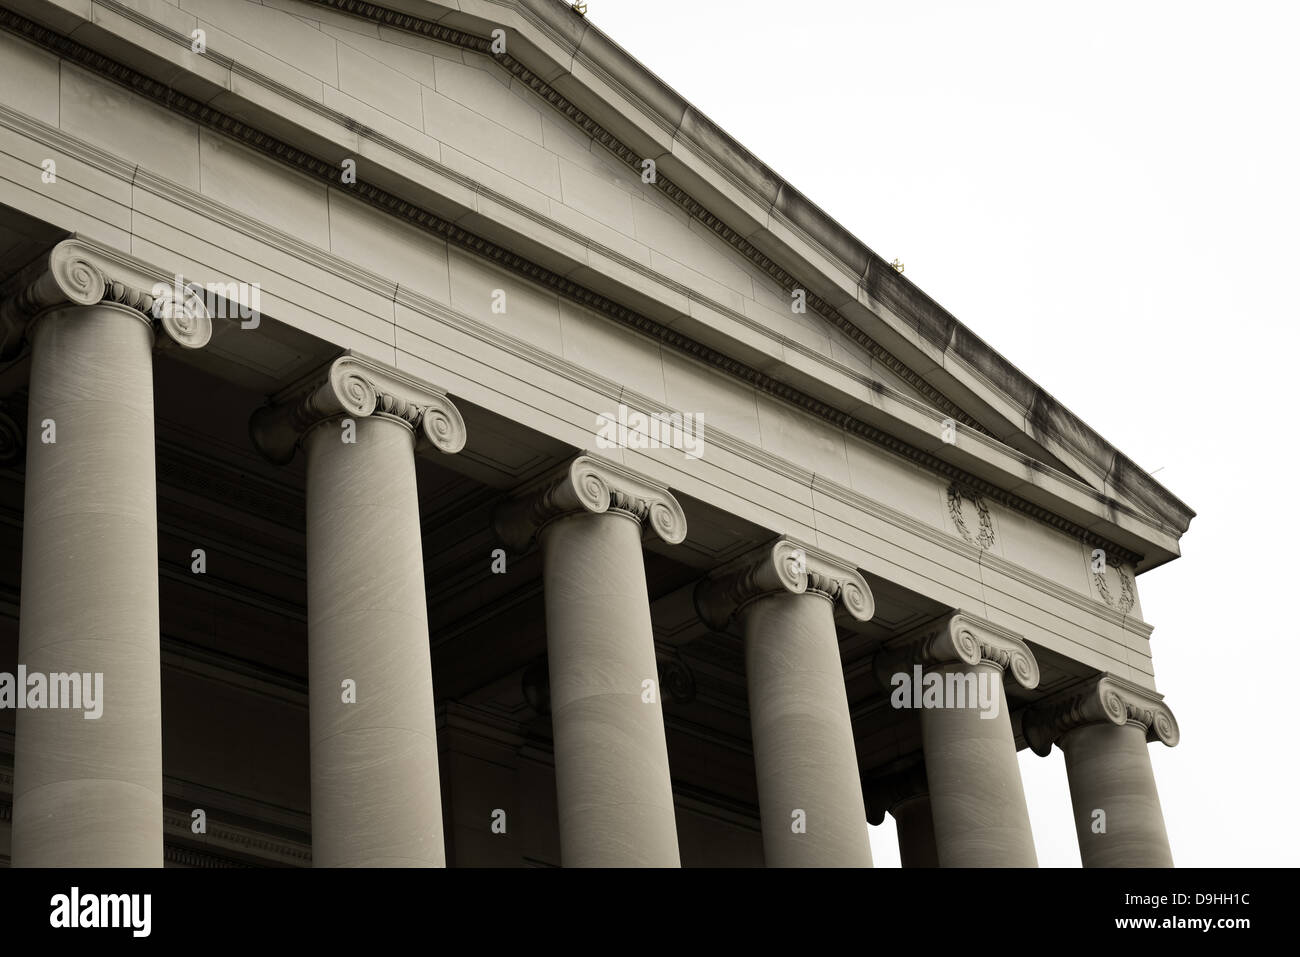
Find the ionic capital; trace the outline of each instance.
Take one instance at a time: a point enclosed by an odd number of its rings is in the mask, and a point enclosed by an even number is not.
[[[1025,712],[1023,719],[1024,735],[1033,751],[1042,757],[1050,754],[1053,745],[1073,729],[1094,724],[1135,725],[1142,729],[1148,742],[1159,740],[1169,747],[1176,746],[1180,737],[1177,722],[1160,695],[1114,676],[1103,674],[1088,679],[1036,704]]]
[[[874,599],[865,578],[856,569],[813,547],[784,538],[754,550],[714,571],[696,586],[695,603],[700,619],[719,632],[750,603],[765,595],[783,591],[792,594],[822,594],[855,621],[868,621],[874,613]]]
[[[270,399],[269,404],[255,411],[250,421],[250,434],[256,448],[270,461],[281,466],[290,462],[305,434],[316,425],[333,418],[379,416],[401,421],[439,450],[448,454],[461,451],[468,436],[461,414],[446,394],[378,361],[347,352]]]
[[[515,552],[524,552],[545,525],[558,518],[577,513],[621,513],[651,527],[668,544],[678,544],[686,538],[686,519],[681,506],[670,492],[616,463],[583,453],[559,469],[527,484],[499,506],[494,517],[494,526],[499,537]]]
[[[180,277],[151,268],[112,249],[78,238],[69,238],[55,245],[49,254],[22,271],[0,293],[0,357],[10,357],[20,352],[31,322],[47,309],[65,304],[89,306],[104,302],[121,304],[138,312],[142,321],[166,334],[168,340],[184,348],[195,349],[205,346],[212,336],[211,318],[202,297]]]
[[[1029,690],[1038,686],[1040,672],[1035,656],[1021,637],[997,625],[964,612],[957,611],[938,621],[889,644],[887,651],[877,657],[876,670],[878,678],[889,684],[887,677],[904,664],[939,665],[949,663],[963,663],[971,666],[987,664],[1009,672],[1022,687]]]

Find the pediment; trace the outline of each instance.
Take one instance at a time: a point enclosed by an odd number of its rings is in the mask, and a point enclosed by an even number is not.
[[[833,420],[864,423],[888,442],[897,439],[941,463],[1012,491],[1021,486],[1036,504],[1107,534],[1126,522],[1130,548],[1155,540],[1165,558],[1193,515],[1189,509],[947,312],[578,15],[554,0],[504,0],[460,8],[424,0],[390,0],[385,7],[351,0],[183,0],[154,25],[180,48],[194,23],[205,25],[225,75],[204,73],[191,58],[160,66],[156,53],[131,47],[110,21],[76,30],[78,41],[123,60],[231,118],[219,131],[234,135],[234,118],[279,139],[260,146],[284,161],[291,145],[302,168],[361,155],[370,181],[368,199],[456,242],[697,355],[706,350],[720,357],[715,365]],[[344,120],[353,142],[342,145],[319,130]],[[939,441],[949,420],[967,442]],[[507,50],[491,51],[494,30],[502,30]],[[644,178],[646,159],[655,162],[653,183]]]
[[[496,21],[424,0],[392,0],[389,11],[352,0],[276,0],[279,5],[347,13],[381,30],[378,40],[333,29],[339,42],[379,61],[390,48],[389,67],[417,81],[425,69],[398,40],[431,37],[432,85],[424,87],[424,133],[440,141],[442,162],[565,226],[629,268],[658,274],[704,309],[718,310],[775,340],[794,367],[821,360],[848,376],[921,402],[1041,464],[1087,484],[1090,488],[1180,535],[1194,513],[975,334],[631,58],[583,18],[548,0],[515,0],[497,5],[508,55],[494,56],[484,41]],[[644,182],[645,159],[655,160],[656,184]]]

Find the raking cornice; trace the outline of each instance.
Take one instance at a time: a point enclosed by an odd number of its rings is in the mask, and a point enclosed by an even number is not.
[[[833,307],[704,206],[679,185],[657,170],[653,186],[787,290],[804,289],[809,306],[939,409],[965,425],[986,435],[994,435],[977,421]],[[490,40],[426,19],[359,0],[306,0],[312,4],[328,7],[358,18],[469,50],[494,60],[640,177],[644,158],[509,53],[492,54]]]
[[[889,450],[984,495],[988,499],[1028,515],[1045,524],[1134,565],[1140,565],[1143,556],[1045,508],[974,475],[756,369],[711,348],[435,214],[429,210],[358,178],[350,193],[370,205],[546,287],[569,300],[582,304],[780,399],[832,425]],[[188,118],[332,186],[336,183],[338,166],[314,156],[59,33],[0,6],[0,27],[56,53]]]
[[[1182,533],[1195,513],[933,300],[690,104],[561,0],[513,0],[513,9],[573,59],[564,74],[579,63],[640,109],[675,141],[681,141],[716,174],[725,178],[773,218],[838,264],[857,281],[857,299],[864,294],[896,314],[913,334],[944,353],[944,361],[1015,407],[1020,414],[1004,415],[1006,422],[1048,451],[1076,457],[1103,487],[1121,490]],[[370,22],[472,50],[494,60],[639,175],[645,159],[547,81],[507,53],[491,54],[489,40],[428,18],[359,0],[306,0]],[[731,228],[684,189],[656,169],[655,187],[787,289],[804,288],[815,311],[910,385],[937,408],[978,432],[994,434],[937,388],[763,252],[753,241]],[[392,0],[409,8],[410,0]]]

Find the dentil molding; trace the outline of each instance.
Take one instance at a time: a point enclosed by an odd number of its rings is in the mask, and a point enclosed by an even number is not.
[[[1180,738],[1177,722],[1160,695],[1112,675],[1102,673],[1036,704],[1025,712],[1023,719],[1024,735],[1032,750],[1040,756],[1049,756],[1053,745],[1074,729],[1093,724],[1135,725],[1142,728],[1149,743],[1158,740],[1170,747],[1176,746]]]
[[[332,418],[380,416],[400,420],[441,452],[452,454],[460,451],[467,441],[467,430],[460,412],[444,392],[423,383],[387,365],[349,351],[272,397],[267,405],[255,411],[250,420],[250,435],[257,450],[273,464],[284,465],[291,461],[305,434],[313,427]]]
[[[583,512],[593,513],[620,512],[650,526],[667,544],[677,544],[685,540],[687,528],[684,512],[674,496],[665,488],[651,482],[617,463],[584,453],[555,471],[527,484],[498,506],[493,521],[496,533],[509,548],[517,553],[526,551],[545,525],[559,518]]]
[[[696,608],[701,620],[716,631],[721,631],[751,603],[761,597],[782,591],[792,594],[822,594],[851,618],[861,622],[870,620],[874,613],[874,599],[867,583],[860,572],[818,549],[785,537],[756,549],[721,567],[699,582],[694,594]]]
[[[890,450],[942,476],[959,481],[995,501],[1137,565],[1143,556],[1052,510],[999,487],[877,427],[828,405],[818,398],[715,350],[476,234],[374,184],[358,182],[352,187],[359,199],[530,280],[549,287],[566,298],[603,313],[666,344],[859,437]],[[221,111],[41,25],[0,7],[0,26],[169,109],[322,182],[336,183],[338,166],[249,125],[247,121]],[[916,388],[930,405],[981,432],[983,428],[938,391],[883,350],[877,358]],[[612,134],[603,130],[591,134],[640,172],[639,161],[626,145],[613,146]],[[691,212],[730,243],[733,233],[692,199]],[[352,128],[353,120],[305,99],[297,104]],[[372,5],[340,0],[321,0],[365,15],[366,10],[392,13]],[[864,334],[835,311],[825,315],[855,338]],[[781,282],[803,288],[782,270],[766,261],[759,264]],[[658,186],[675,199],[686,195],[660,175]],[[479,49],[490,41],[452,30]],[[808,305],[819,310],[823,302],[809,290]],[[1109,499],[1108,505],[1136,515],[1142,514]],[[385,146],[402,154],[401,145],[385,139]],[[562,112],[585,116],[569,103]],[[175,34],[174,40],[188,47],[190,38]],[[392,23],[403,30],[411,28],[404,18]],[[1080,492],[1098,494],[1080,481]],[[379,133],[368,131],[370,139],[383,139]],[[449,42],[460,42],[457,38],[437,36]]]

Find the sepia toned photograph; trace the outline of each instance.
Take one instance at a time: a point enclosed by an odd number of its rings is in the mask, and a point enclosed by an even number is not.
[[[732,876],[759,907],[812,887],[900,912],[995,881],[1109,939],[1161,929],[1248,938],[1258,869],[1292,868],[1300,855],[1293,762],[1278,756],[1293,709],[1282,677],[1299,633],[1286,603],[1298,572],[1284,500],[1298,458],[1289,409],[1300,318],[1286,282],[1298,268],[1300,9],[1285,3],[792,2],[588,0],[0,0],[0,860],[21,892],[0,913],[31,932],[98,931],[105,940],[174,939],[196,887],[251,915],[299,896],[324,916],[348,895],[432,893],[453,911],[460,894],[671,893],[698,899],[714,878],[636,876],[643,869],[820,869],[822,877]],[[413,877],[378,873],[418,868],[533,869],[533,876]],[[577,886],[547,868],[618,869]],[[365,871],[322,885],[302,868]]]

